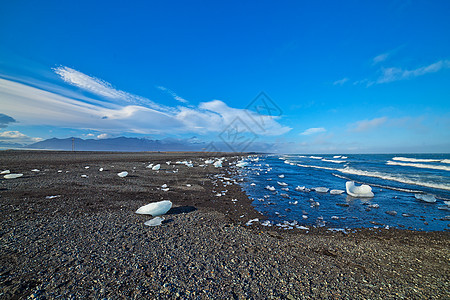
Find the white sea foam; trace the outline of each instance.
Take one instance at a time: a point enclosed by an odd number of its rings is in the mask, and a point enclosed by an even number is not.
[[[323,169],[342,172],[342,173],[363,176],[372,177],[408,184],[416,185],[445,190],[450,190],[450,184],[430,182],[421,181],[408,178],[400,176],[394,175],[378,172],[371,171],[367,171],[356,169],[349,167],[343,168],[333,168],[320,166],[308,165],[296,164],[300,167],[310,168]]]
[[[414,158],[400,157],[393,157],[392,160],[407,162],[441,162],[441,160],[439,159],[418,159]]]
[[[394,165],[411,167],[422,168],[432,169],[441,170],[450,171],[450,166],[446,166],[431,164],[427,164],[411,163],[397,162],[393,161],[389,161],[385,164],[390,165]]]
[[[322,159],[322,161],[327,162],[338,163],[338,164],[346,162],[345,160],[334,160],[326,159]]]
[[[315,156],[311,156],[308,158],[316,159],[320,160],[324,158],[316,156]]]

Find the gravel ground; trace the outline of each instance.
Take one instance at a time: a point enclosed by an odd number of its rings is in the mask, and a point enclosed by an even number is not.
[[[216,197],[217,175],[232,177],[233,171],[224,161],[224,168],[199,167],[200,157],[207,158],[207,153],[118,153],[3,151],[0,155],[0,170],[10,169],[12,173],[23,173],[24,177],[0,181],[0,299],[52,299],[99,298],[118,299],[122,298],[195,299],[217,298],[228,299],[334,299],[338,298],[361,299],[449,299],[449,232],[417,232],[398,230],[361,230],[347,234],[319,229],[308,232],[278,230],[257,225],[245,226],[247,220],[262,216],[252,208],[251,202],[237,185],[229,185],[224,196]],[[144,226],[149,217],[133,213],[141,205],[165,199],[173,201],[174,206],[165,217],[164,224],[158,227]],[[178,160],[193,160],[194,168],[173,164]],[[161,163],[161,170],[155,171],[145,167],[150,163]],[[129,176],[122,178],[116,176],[120,171],[129,171]],[[170,187],[166,193],[159,188],[165,183]],[[232,162],[236,154],[226,154]]]

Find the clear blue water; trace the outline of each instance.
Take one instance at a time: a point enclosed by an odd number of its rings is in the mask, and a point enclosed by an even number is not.
[[[429,231],[449,230],[450,207],[443,201],[450,201],[450,154],[412,154],[350,155],[335,155],[269,155],[246,159],[250,163],[244,168],[239,168],[240,176],[245,179],[241,184],[248,195],[252,198],[254,207],[267,217],[273,225],[295,221],[304,226],[326,226],[332,228],[356,228],[369,227],[382,228],[387,226],[396,228]],[[346,182],[350,180],[362,184],[370,185],[374,194],[373,198],[354,198],[345,193],[338,195],[313,191],[308,192],[295,190],[298,185],[311,189],[321,187],[332,189],[346,190]],[[435,195],[436,203],[428,203],[415,198],[418,193]],[[266,190],[267,185],[275,187],[275,191]],[[277,182],[288,184],[285,187]],[[392,210],[398,214],[392,216]]]

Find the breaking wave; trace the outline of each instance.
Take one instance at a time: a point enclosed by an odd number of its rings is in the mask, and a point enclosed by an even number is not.
[[[394,165],[411,167],[420,168],[434,169],[439,170],[450,171],[450,166],[444,166],[432,164],[427,164],[411,163],[397,162],[393,161],[389,161],[385,164],[390,165]]]

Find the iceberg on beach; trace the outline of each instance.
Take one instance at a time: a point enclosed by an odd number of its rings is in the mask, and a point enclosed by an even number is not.
[[[236,166],[239,167],[244,167],[248,165],[250,163],[243,161],[241,161],[237,163]]]
[[[150,220],[145,222],[144,225],[149,226],[157,226],[161,225],[161,224],[164,219],[165,218],[160,217],[156,217]]]
[[[416,199],[421,200],[425,202],[432,203],[436,202],[436,199],[434,195],[428,194],[416,194],[414,195]]]
[[[273,186],[268,185],[264,188],[270,191],[275,191],[275,187]]]
[[[214,164],[213,163],[214,167],[218,168],[222,167],[222,161],[221,160],[217,160]]]
[[[23,176],[23,174],[19,173],[21,174],[10,174],[4,175],[4,178],[7,179],[13,179],[18,178]]]
[[[128,172],[124,171],[117,174],[117,175],[122,178],[127,176],[128,174]]]
[[[140,214],[148,214],[154,216],[158,216],[162,215],[166,213],[170,210],[172,206],[172,202],[168,200],[164,200],[162,201],[156,202],[148,204],[139,208],[135,213]]]
[[[152,170],[160,170],[160,164],[158,164],[154,166],[153,165]]]
[[[5,174],[9,174],[10,172],[10,170],[5,170],[1,172],[0,173],[1,175]]]
[[[352,181],[347,181],[346,184],[346,190],[347,194],[353,197],[374,197],[374,195],[372,191],[372,188],[368,185],[362,184],[364,185],[359,186],[355,186],[355,183]]]

